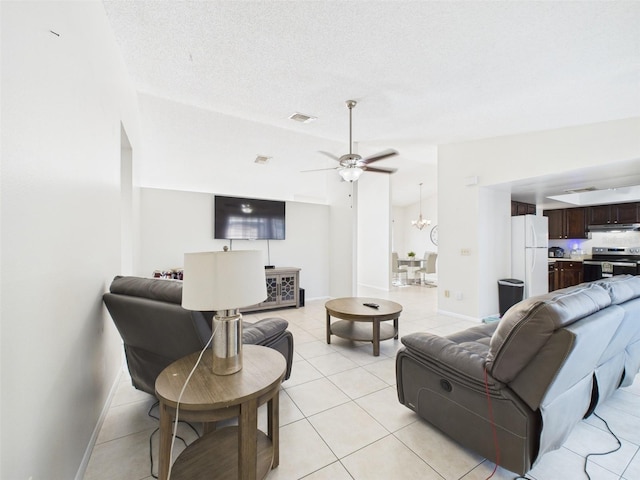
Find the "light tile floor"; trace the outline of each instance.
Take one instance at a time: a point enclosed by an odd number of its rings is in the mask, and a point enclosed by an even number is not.
[[[388,339],[381,344],[381,355],[373,358],[371,344],[355,344],[332,336],[332,345],[326,345],[324,300],[313,300],[302,308],[246,315],[247,322],[274,315],[286,318],[295,340],[295,356],[291,378],[283,384],[280,397],[280,465],[268,475],[270,480],[326,480],[453,479],[478,480],[487,478],[493,470],[494,464],[461,447],[398,402],[395,387],[395,355],[402,342]],[[84,480],[151,480],[150,436],[158,422],[146,415],[155,399],[134,389],[125,373],[109,410],[87,468]],[[622,448],[614,454],[590,458],[588,470],[593,480],[640,480],[640,379],[633,386],[619,391],[598,412],[622,440]],[[590,452],[604,452],[617,446],[598,419],[591,417],[579,425],[562,448],[546,455],[527,476],[534,480],[586,479],[583,469],[585,455]],[[438,314],[436,310],[437,289],[417,286],[395,288],[387,293],[360,291],[358,295],[392,299],[404,305],[400,320],[400,336],[416,331],[428,331],[444,335],[476,323]],[[178,432],[189,442],[195,440],[195,433],[182,424]],[[512,472],[499,468],[493,478],[502,480],[516,477]],[[157,474],[157,433],[152,440],[154,465],[153,473]],[[263,405],[259,419],[260,428],[266,431],[266,413]],[[182,449],[177,441],[175,455]]]

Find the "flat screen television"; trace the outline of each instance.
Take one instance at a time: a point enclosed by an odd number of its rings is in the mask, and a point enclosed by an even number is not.
[[[216,195],[214,201],[214,238],[232,240],[241,239],[285,240],[285,202],[268,200],[235,197],[221,196]]]

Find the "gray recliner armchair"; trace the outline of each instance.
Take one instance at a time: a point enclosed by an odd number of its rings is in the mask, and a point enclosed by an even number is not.
[[[631,385],[640,370],[640,276],[621,275],[529,298],[512,306],[498,322],[477,326],[445,336],[422,332],[411,333],[402,337],[403,346],[396,355],[396,376],[399,401],[462,445],[514,472],[522,475],[532,468],[546,453],[561,447],[577,424],[605,402],[621,386]]]
[[[104,294],[103,300],[123,340],[127,364],[134,387],[155,396],[155,380],[162,370],[175,361],[204,347],[211,336],[211,322],[214,312],[200,312],[187,310],[181,307],[182,293],[182,282],[175,280],[155,279],[127,276],[116,276],[111,284],[109,292]],[[287,330],[288,322],[281,318],[265,318],[255,323],[243,322],[243,343],[267,346],[280,352],[285,357],[286,365],[285,380],[290,377],[293,355],[293,335]]]

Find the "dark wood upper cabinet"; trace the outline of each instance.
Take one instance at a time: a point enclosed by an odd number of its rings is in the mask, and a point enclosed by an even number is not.
[[[563,208],[558,210],[547,210],[543,212],[544,216],[548,216],[548,227],[549,239],[564,239],[564,212]]]
[[[543,214],[548,217],[548,223],[549,239],[578,239],[587,238],[586,208],[582,207],[577,208],[550,210],[543,211]]]
[[[611,216],[615,219],[616,223],[635,223],[640,221],[640,215],[639,211],[640,205],[639,203],[624,203],[626,204],[611,205],[613,211]]]
[[[582,207],[577,208],[565,209],[565,238],[574,239],[580,239],[588,237],[586,217],[586,208]]]
[[[601,205],[599,206],[595,206],[589,207],[589,225],[602,225],[611,223],[611,205]]]
[[[640,215],[639,211],[640,205],[637,201],[633,203],[614,204],[608,205],[602,205],[589,207],[589,221],[588,223],[592,225],[599,225],[621,223],[635,223],[640,221]]]
[[[536,204],[531,204],[515,201],[511,201],[511,216],[516,216],[530,214],[536,214]]]

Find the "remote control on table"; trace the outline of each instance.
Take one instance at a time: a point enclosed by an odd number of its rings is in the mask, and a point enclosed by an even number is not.
[[[379,307],[379,305],[375,303],[363,303],[363,305],[373,308],[378,309]]]

